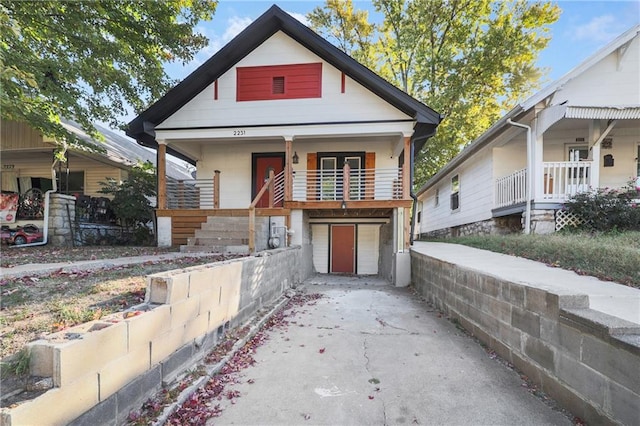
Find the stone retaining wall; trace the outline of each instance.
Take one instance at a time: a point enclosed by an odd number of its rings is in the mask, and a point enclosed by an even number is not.
[[[312,273],[309,249],[296,247],[263,252],[257,256],[149,275],[145,303],[130,310],[60,332],[30,344],[31,356],[30,374],[34,376],[51,377],[54,387],[39,397],[2,411],[1,425],[50,424],[122,424],[131,410],[136,409],[155,392],[209,352],[227,329],[243,323],[260,309],[274,302],[288,289],[307,278]]]
[[[589,309],[588,296],[568,294],[530,287],[503,280],[420,254],[412,251],[412,283],[423,296],[525,374],[545,392],[574,414],[591,424],[616,424],[637,425],[640,417],[640,327],[636,324]]]
[[[71,239],[72,232],[71,228],[75,220],[75,196],[56,193],[50,193],[49,216],[48,242],[52,245],[57,246],[71,246],[72,238]]]

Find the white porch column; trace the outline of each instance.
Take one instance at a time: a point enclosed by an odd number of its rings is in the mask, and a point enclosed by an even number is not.
[[[600,145],[602,133],[602,120],[591,120],[589,123],[589,133],[588,137],[589,145],[589,158],[592,162],[589,179],[589,187],[594,190],[599,188],[600,156]]]
[[[544,177],[544,170],[543,166],[544,158],[544,130],[539,128],[539,121],[536,117],[532,122],[533,135],[532,136],[532,165],[530,169],[531,175],[527,177],[532,181],[533,188],[533,201],[543,199]]]

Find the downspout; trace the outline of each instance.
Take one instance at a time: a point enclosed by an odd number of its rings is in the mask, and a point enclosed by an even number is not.
[[[525,224],[524,233],[528,235],[531,231],[531,205],[533,180],[532,177],[532,166],[531,127],[520,123],[514,122],[510,119],[507,119],[507,123],[513,126],[525,129],[527,130],[527,134],[526,138],[527,142],[527,190],[527,199],[525,213]]]
[[[413,200],[412,209],[410,229],[410,245],[413,245],[414,240],[415,220],[417,205],[417,197],[414,192],[413,188],[414,174],[414,162],[415,148],[414,141],[411,142],[410,149],[410,196]]]
[[[52,189],[45,192],[44,222],[43,237],[43,241],[39,242],[29,243],[16,246],[16,245],[9,247],[20,247],[18,248],[26,247],[46,245],[48,242],[49,214],[50,204],[50,194],[57,192],[57,184],[56,177],[55,166],[58,161],[57,157],[53,163],[51,167],[52,181]],[[66,151],[66,145],[65,147],[65,153]]]
[[[415,157],[415,142],[422,140],[426,140],[435,135],[436,131],[435,128],[433,131],[426,135],[419,138],[412,139],[411,143],[410,154],[410,196],[413,200],[411,217],[410,234],[410,245],[413,245],[414,240],[415,220],[416,215],[416,211],[418,204],[417,197],[414,191],[413,186],[414,177]]]

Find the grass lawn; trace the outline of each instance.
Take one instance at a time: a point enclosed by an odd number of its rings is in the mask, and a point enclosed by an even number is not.
[[[58,271],[45,275],[0,279],[0,359],[16,353],[27,343],[50,333],[60,331],[77,324],[100,318],[111,313],[121,311],[144,301],[146,286],[146,276],[153,273],[219,261],[241,256],[212,254],[204,257],[186,257],[170,260],[156,261],[127,266],[113,266],[98,270],[69,273]],[[47,246],[12,249],[2,246],[2,267],[10,270],[12,266],[36,263],[51,263],[157,254],[165,253],[169,250],[152,247],[84,247],[72,249]]]
[[[613,281],[633,287],[640,288],[640,232],[636,231],[614,233],[559,233],[547,235],[472,236],[447,239],[446,242],[461,244],[506,254],[518,256],[542,262],[555,267],[572,270],[579,274],[595,276],[603,280]]]

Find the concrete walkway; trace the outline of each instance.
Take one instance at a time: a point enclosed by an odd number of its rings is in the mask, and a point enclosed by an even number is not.
[[[526,259],[455,244],[440,243],[415,242],[411,250],[469,269],[481,271],[492,276],[517,283],[551,291],[559,294],[588,295],[590,308],[640,325],[640,289],[634,288],[613,282],[606,282],[590,276],[583,276],[571,271],[550,267],[542,263]]]
[[[494,359],[476,343],[407,289],[395,288],[377,278],[317,275],[305,283],[304,292],[324,294],[315,304],[298,308],[287,329],[270,331],[267,343],[257,349],[255,366],[242,371],[239,383],[232,387],[242,395],[232,403],[228,400],[212,401],[213,405],[220,403],[225,408],[221,416],[213,419],[207,424],[270,425],[411,425],[415,424],[454,425],[511,425],[572,424],[566,416],[550,408],[528,391],[517,374]]]

